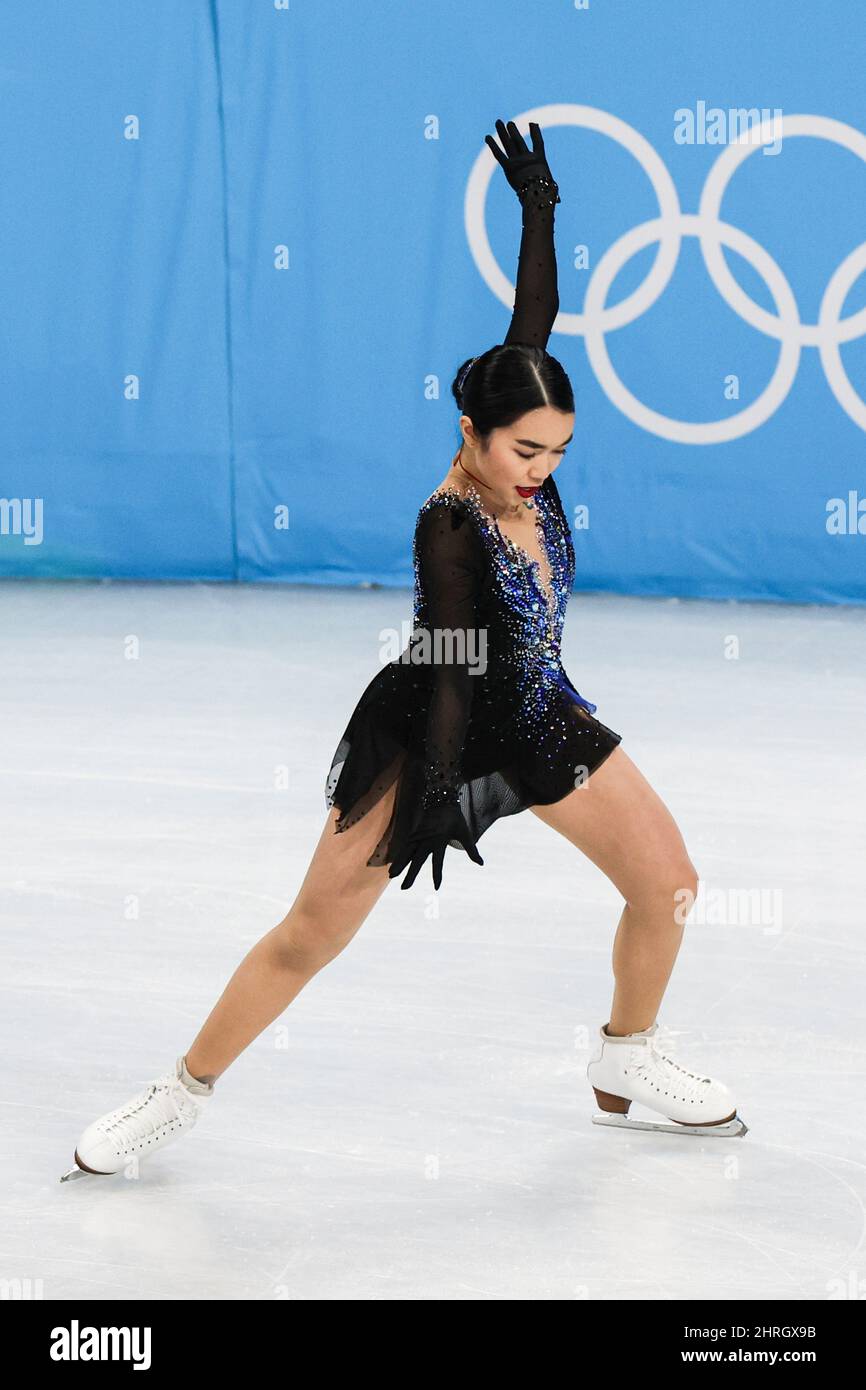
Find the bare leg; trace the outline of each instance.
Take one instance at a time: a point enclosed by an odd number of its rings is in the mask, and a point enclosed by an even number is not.
[[[688,907],[698,889],[698,877],[679,830],[669,810],[620,745],[586,781],[558,803],[530,808],[544,821],[566,837],[606,874],[626,900],[613,943],[614,991],[607,1031],[618,1036],[648,1028],[655,1020],[681,944]]]
[[[357,823],[337,835],[333,830],[338,811],[331,809],[299,892],[285,919],[264,936],[244,957],[186,1055],[186,1067],[195,1078],[212,1083],[261,1032],[283,1012],[309,980],[348,945],[389,883],[388,866],[372,867],[365,864],[388,824],[397,783]]]

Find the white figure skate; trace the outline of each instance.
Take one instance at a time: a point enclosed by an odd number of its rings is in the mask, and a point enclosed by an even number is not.
[[[215,1088],[192,1077],[185,1067],[185,1058],[178,1057],[174,1070],[156,1079],[125,1105],[100,1117],[85,1129],[75,1150],[75,1166],[60,1177],[62,1182],[90,1175],[109,1175],[137,1167],[138,1161],[180,1137],[194,1127]]]
[[[620,1037],[609,1037],[603,1025],[599,1031],[599,1040],[587,1067],[587,1076],[593,1087],[600,1112],[592,1117],[594,1123],[631,1129],[723,1137],[744,1136],[748,1128],[737,1114],[733,1093],[724,1083],[686,1070],[659,1049],[658,1022],[645,1030]],[[669,1122],[643,1121],[629,1118],[628,1111],[632,1100],[664,1114]]]

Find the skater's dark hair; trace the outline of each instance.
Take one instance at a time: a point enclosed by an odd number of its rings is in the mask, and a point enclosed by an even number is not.
[[[560,362],[541,347],[515,343],[497,345],[475,359],[467,359],[458,371],[452,384],[452,393],[461,413],[470,416],[479,439],[486,441],[494,429],[507,427],[527,412],[548,405],[565,413],[574,413],[574,397],[570,381]]]

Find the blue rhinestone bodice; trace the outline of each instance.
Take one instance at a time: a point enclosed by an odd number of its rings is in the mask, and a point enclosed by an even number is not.
[[[430,496],[419,511],[419,517],[432,505],[465,506],[472,516],[487,555],[489,581],[479,603],[479,621],[491,620],[490,631],[497,635],[490,652],[490,684],[506,681],[513,693],[513,727],[535,737],[550,724],[554,696],[564,693],[593,715],[597,707],[575,691],[562,667],[561,644],[565,614],[575,573],[574,551],[564,518],[553,505],[551,495],[541,490],[535,496],[539,550],[546,560],[546,574],[538,560],[501,531],[495,519],[485,510],[474,484],[464,492],[445,487]],[[416,627],[426,622],[426,611],[423,584],[416,553],[413,619]]]

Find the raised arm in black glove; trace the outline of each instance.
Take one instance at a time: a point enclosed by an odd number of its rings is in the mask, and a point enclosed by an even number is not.
[[[521,343],[546,349],[559,306],[554,234],[554,207],[561,199],[547,161],[542,134],[536,122],[529,125],[533,149],[528,149],[514,122],[504,123],[500,120],[495,123],[504,148],[499,148],[490,136],[484,138],[502,167],[508,181],[518,194],[522,207],[522,232],[516,278],[516,291],[511,323],[504,340],[506,344]],[[542,487],[559,519],[573,570],[574,554],[570,528],[554,478],[550,474]]]
[[[516,342],[546,347],[559,307],[556,260],[554,246],[554,207],[561,199],[547,161],[542,133],[537,123],[530,122],[531,151],[527,146],[515,123],[496,120],[496,127],[502,146],[502,150],[490,134],[484,139],[501,166],[510,185],[518,195],[523,209],[523,223],[512,320],[504,343]]]
[[[475,863],[483,864],[459,803],[462,757],[476,679],[470,659],[485,658],[486,648],[478,636],[476,594],[482,578],[481,542],[462,505],[439,503],[421,515],[415,535],[415,549],[427,627],[432,638],[432,654],[435,664],[426,731],[425,786],[419,820],[407,840],[407,849],[390,863],[389,877],[394,878],[410,865],[401,889],[410,888],[427,857],[431,855],[434,889],[440,888],[445,850],[450,843],[460,843]]]

